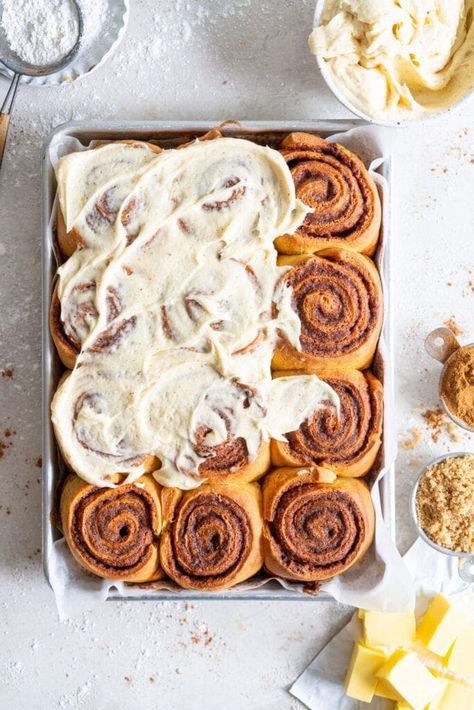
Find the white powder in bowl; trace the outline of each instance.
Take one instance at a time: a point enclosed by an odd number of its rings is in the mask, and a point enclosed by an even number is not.
[[[22,59],[31,64],[42,66],[59,61],[71,50],[76,41],[78,33],[78,21],[76,8],[71,0],[3,0],[1,17],[0,21],[10,48]],[[106,21],[107,15],[108,0],[80,0],[84,21],[83,43],[81,51],[87,51],[87,47],[98,37]]]

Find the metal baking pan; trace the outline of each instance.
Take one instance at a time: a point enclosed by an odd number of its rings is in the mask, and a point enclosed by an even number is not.
[[[202,135],[221,123],[217,121],[183,121],[71,122],[58,127],[48,136],[43,156],[42,185],[42,361],[43,392],[42,414],[43,434],[43,564],[45,576],[50,584],[53,544],[62,536],[55,525],[58,487],[65,473],[65,466],[58,452],[50,416],[50,403],[63,369],[49,333],[49,309],[53,281],[57,267],[54,252],[54,221],[53,208],[56,191],[55,174],[49,158],[49,149],[53,139],[72,137],[87,145],[94,140],[136,139],[157,142],[164,147],[172,147],[194,137]],[[287,133],[294,131],[304,131],[325,137],[367,124],[363,120],[265,121],[229,121],[222,125],[223,135],[246,137],[254,141],[276,146]],[[176,591],[143,589],[143,593],[126,599],[153,600],[222,599],[324,601],[333,600],[326,591],[314,596],[284,588],[276,581],[269,581],[264,586],[246,591],[239,591],[238,586],[234,589],[207,593],[182,589]],[[384,270],[384,297],[385,319],[382,333],[386,347],[384,360],[379,352],[376,357],[377,374],[384,380],[384,429],[381,464],[389,433],[393,426],[393,413],[389,404],[393,404],[393,348],[390,267]],[[383,517],[393,539],[395,535],[394,467],[392,463],[379,485]],[[381,195],[385,219],[385,229],[381,239],[385,264],[389,266],[391,249],[390,230],[390,188],[391,168],[389,157],[377,170],[386,180],[388,190]],[[110,592],[107,600],[123,600],[124,596]]]

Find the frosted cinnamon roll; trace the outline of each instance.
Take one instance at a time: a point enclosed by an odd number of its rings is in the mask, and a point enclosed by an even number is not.
[[[327,468],[344,477],[358,477],[366,475],[373,465],[381,445],[381,438],[383,414],[383,386],[369,371],[362,372],[350,369],[333,370],[329,368],[325,370],[317,369],[318,376],[330,385],[339,398],[339,412],[329,400],[324,404],[319,403],[311,414],[300,426],[298,430],[285,434],[285,441],[272,440],[271,445],[272,463],[276,466],[293,466],[318,465]],[[313,371],[307,369],[303,371],[274,372],[275,377],[294,375],[309,374]]]
[[[298,469],[290,468],[277,469],[265,478],[263,489],[264,541],[265,567],[271,573],[288,579],[306,582],[323,581],[347,570],[363,556],[372,542],[375,525],[375,517],[369,489],[364,482],[354,479],[331,479],[324,470],[315,467]]]
[[[313,210],[294,234],[289,234],[279,237],[275,243],[279,252],[285,254],[314,253],[329,247],[341,247],[372,255],[376,249],[381,223],[381,209],[380,200],[376,186],[361,160],[353,153],[341,145],[307,133],[291,133],[284,139],[280,149],[291,170],[298,197]]]
[[[62,529],[71,552],[79,564],[90,572],[105,579],[132,582],[145,582],[155,580],[163,576],[159,561],[159,539],[162,525],[161,516],[160,487],[149,475],[139,479],[135,484],[114,488],[98,488],[86,483],[76,476],[70,475],[66,480],[61,493],[60,506],[60,516]]]
[[[226,485],[205,485],[194,491],[183,492],[172,488],[162,490],[164,530],[161,541],[160,552],[161,564],[167,575],[182,587],[204,591],[224,589],[231,587],[257,573],[262,565],[262,521],[260,488],[256,484]]]
[[[92,246],[112,228],[118,218],[129,238],[133,238],[138,206],[137,197],[131,196],[122,206],[122,201],[133,188],[140,174],[162,150],[157,146],[147,142],[123,140],[98,145],[94,148],[80,153],[73,153],[62,158],[56,170],[59,200],[56,230],[58,245],[64,258],[71,257],[78,247]],[[117,160],[117,146],[121,146],[119,160]]]
[[[374,356],[383,320],[383,296],[380,278],[375,265],[368,257],[345,250],[335,248],[325,250],[314,256],[286,256],[278,258],[281,265],[289,265],[293,268],[282,277],[292,290],[292,308],[297,313],[301,326],[299,339],[300,349],[296,348],[283,336],[278,344],[273,359],[273,368],[286,370],[304,367],[330,367],[363,369],[369,366]]]

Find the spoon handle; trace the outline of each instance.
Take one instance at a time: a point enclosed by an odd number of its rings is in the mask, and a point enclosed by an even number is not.
[[[0,110],[0,166],[1,166],[3,158],[10,120],[10,116],[15,99],[21,74],[15,72]]]
[[[429,333],[425,340],[425,348],[430,356],[444,364],[453,352],[460,348],[460,345],[452,331],[448,328],[444,327],[440,327]]]

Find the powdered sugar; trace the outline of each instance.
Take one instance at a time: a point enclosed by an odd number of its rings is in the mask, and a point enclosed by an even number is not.
[[[72,0],[3,0],[3,7],[0,21],[11,49],[22,59],[32,64],[41,66],[59,61],[71,50],[76,41],[78,33],[78,18],[76,8]],[[108,0],[80,0],[84,18],[83,51],[95,41],[101,32],[107,20]]]

